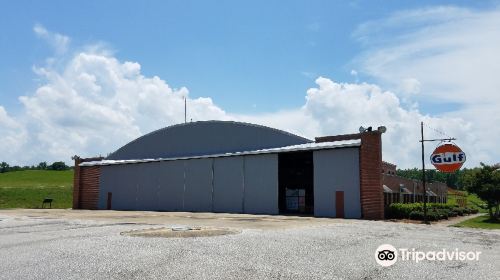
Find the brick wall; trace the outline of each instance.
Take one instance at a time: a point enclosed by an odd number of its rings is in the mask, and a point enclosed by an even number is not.
[[[399,193],[400,191],[400,185],[403,184],[405,188],[412,192],[418,192],[418,184],[414,191],[414,185],[418,182],[414,180],[401,177],[390,174],[383,174],[382,178],[383,184],[390,188],[393,192],[395,192]]]
[[[383,161],[382,164],[382,173],[386,174],[390,174],[394,175],[396,174],[396,170],[397,166],[393,164]]]
[[[82,167],[80,171],[80,180],[79,203],[79,209],[97,209],[99,194],[99,188],[100,166],[93,166],[91,167]]]
[[[371,132],[365,132],[360,134],[361,139],[360,156],[360,191],[362,218],[367,219],[384,219],[384,201],[382,183],[382,147],[381,134],[378,130]]]
[[[98,161],[103,159],[101,158],[92,158],[82,159],[78,157],[75,157],[73,196],[73,209],[97,209],[98,204],[99,192],[100,166],[83,167],[79,164],[83,162],[94,161]]]

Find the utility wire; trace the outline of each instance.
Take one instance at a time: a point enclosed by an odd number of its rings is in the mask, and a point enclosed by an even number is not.
[[[424,122],[424,126],[425,126],[429,129],[439,134],[451,139],[452,137],[445,133],[440,130],[437,129],[432,127],[425,123]]]

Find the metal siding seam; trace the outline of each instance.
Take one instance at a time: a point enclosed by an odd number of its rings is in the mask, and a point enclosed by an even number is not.
[[[276,178],[275,189],[276,199],[277,199],[275,204],[276,208],[275,210],[277,214],[280,214],[279,207],[279,169],[279,158],[278,160],[279,153],[275,154],[275,155],[276,171]],[[313,171],[314,173],[314,168]],[[314,161],[314,158],[313,159]],[[314,178],[314,175],[313,176]]]
[[[156,210],[159,210],[160,208],[160,188],[161,188],[160,184],[160,180],[159,176],[156,176],[157,191],[156,196]],[[162,163],[158,164],[158,168],[161,169],[161,164]]]
[[[186,169],[187,161],[184,161],[183,166],[184,167],[183,170],[183,197],[182,206],[182,210],[185,211],[185,199],[186,183]]]
[[[136,210],[137,210],[138,202],[138,198],[139,186],[140,185],[136,184],[136,188],[135,199],[135,204],[133,209]]]
[[[245,181],[246,177],[245,176],[246,162],[246,158],[247,157],[243,156],[242,173],[242,213],[245,213]]]
[[[212,203],[211,201],[212,205],[212,212],[214,212],[214,159],[212,159],[211,170],[211,182],[212,190],[211,195],[212,197],[211,196]]]

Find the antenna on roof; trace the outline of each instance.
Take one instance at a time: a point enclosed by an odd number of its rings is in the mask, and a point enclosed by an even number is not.
[[[187,99],[185,95],[184,98],[184,106],[185,104],[184,109],[184,115],[185,123],[187,123]]]

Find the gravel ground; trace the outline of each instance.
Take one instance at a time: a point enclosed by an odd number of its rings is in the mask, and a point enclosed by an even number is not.
[[[288,218],[262,216],[267,222],[285,225],[281,227],[255,227],[261,215],[234,225],[227,221],[230,214],[199,214],[203,219],[192,213],[183,222],[187,225],[191,221],[213,227],[213,219],[228,227],[235,226],[242,233],[222,236],[186,238],[133,237],[119,234],[126,231],[176,225],[180,220],[167,217],[157,218],[152,222],[132,222],[127,218],[99,219],[75,215],[70,217],[58,213],[26,215],[15,211],[0,211],[0,279],[238,279],[425,279],[500,279],[500,230],[480,230],[378,221],[323,219],[305,218],[292,226],[286,226]],[[375,262],[375,249],[384,242],[399,248],[414,248],[421,251],[440,250],[482,251],[478,261],[423,261],[418,263],[399,260],[391,267],[383,267]],[[133,212],[123,212],[130,218]]]

